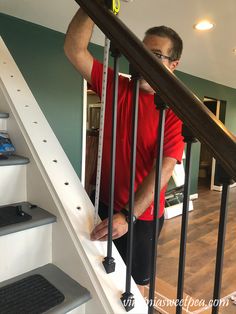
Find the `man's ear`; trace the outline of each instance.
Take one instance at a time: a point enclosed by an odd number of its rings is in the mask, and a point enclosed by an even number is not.
[[[179,64],[179,60],[174,60],[176,61],[171,61],[171,63],[169,67],[171,71],[174,71],[178,65]]]

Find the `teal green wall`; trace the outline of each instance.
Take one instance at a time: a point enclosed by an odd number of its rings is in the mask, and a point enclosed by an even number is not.
[[[0,34],[11,53],[36,99],[64,149],[78,175],[80,176],[81,170],[81,155],[82,135],[81,131],[82,121],[82,78],[66,59],[63,49],[64,35],[62,34],[34,24],[2,14],[0,14]]]
[[[176,71],[176,75],[198,96],[202,101],[205,95],[206,96],[225,101],[227,102],[226,107],[226,117],[225,124],[232,133],[236,135],[236,89],[212,82],[212,81],[202,79],[182,72]]]
[[[23,74],[35,97],[62,145],[71,162],[79,176],[81,172],[82,120],[82,78],[66,59],[63,50],[64,34],[6,15],[0,13],[0,33]],[[236,135],[236,89],[231,88],[206,80],[198,78],[188,74],[176,71],[176,75],[202,100],[206,96],[226,101],[226,126]],[[193,155],[191,189],[191,193],[197,193],[197,188],[200,146],[199,142],[193,146]],[[103,51],[102,47],[92,44],[89,48],[95,57],[102,60]],[[120,71],[124,72],[128,72],[128,63],[123,57],[121,60]]]
[[[82,100],[83,91],[82,78],[65,57],[63,49],[64,39],[65,35],[59,32],[0,13],[0,34],[11,53],[42,110],[60,142],[79,177],[81,173],[81,166],[82,128]],[[91,44],[90,48],[98,59],[102,60],[102,47]],[[120,68],[122,72],[127,72],[127,62],[122,58]]]
[[[220,84],[215,83],[211,81],[202,79],[176,70],[176,74],[199,98],[199,99],[203,100],[205,96],[216,99],[226,101],[226,113],[225,124],[228,129],[234,134],[236,134],[236,89],[231,88]],[[200,147],[201,147],[200,143],[193,144],[192,158],[193,157],[192,167],[191,190],[191,194],[196,193],[197,189],[198,179],[199,161],[200,155]]]

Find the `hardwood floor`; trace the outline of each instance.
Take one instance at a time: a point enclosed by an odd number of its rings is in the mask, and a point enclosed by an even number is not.
[[[218,224],[219,218],[219,208],[221,196],[221,192],[211,191],[204,186],[200,186],[199,191],[199,198],[194,201],[194,209],[189,215],[189,220],[186,261],[185,280],[184,292],[191,297],[195,299],[203,299],[208,302],[212,298],[214,281],[215,263]],[[157,267],[157,277],[161,282],[165,282],[173,287],[171,294],[176,295],[176,290],[178,269],[180,228],[181,228],[181,217],[177,217],[169,220],[166,220],[159,241]],[[225,250],[221,298],[236,291],[236,195],[236,188],[232,188],[230,191]],[[226,313],[236,313],[236,304],[231,311]]]

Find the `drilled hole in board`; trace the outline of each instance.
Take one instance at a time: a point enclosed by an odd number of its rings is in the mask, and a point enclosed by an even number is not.
[[[63,183],[68,186],[70,184],[67,182]]]
[[[83,209],[79,206],[75,207],[78,209],[76,210],[80,210]]]
[[[54,163],[57,163],[57,160],[53,160]]]
[[[29,107],[29,105],[25,105],[24,107]]]
[[[11,79],[12,78],[15,76],[11,75]]]
[[[38,124],[38,122],[36,121],[32,122],[35,124]]]
[[[18,89],[17,88],[17,92],[20,92],[22,90]]]
[[[47,140],[43,140],[44,143],[47,143]]]

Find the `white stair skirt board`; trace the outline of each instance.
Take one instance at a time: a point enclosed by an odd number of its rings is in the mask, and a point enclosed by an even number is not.
[[[48,263],[52,263],[52,225],[46,225],[38,227],[6,235],[0,237],[0,250],[1,254],[0,265],[1,272],[0,273],[0,282],[21,274]]]
[[[9,121],[7,127],[11,138],[14,144],[20,146],[20,152],[17,146],[17,153],[29,157],[21,148],[19,142],[25,142],[32,156],[31,163],[33,159],[55,204],[57,212],[55,213],[59,221],[62,220],[70,236],[70,240],[73,244],[75,248],[75,255],[79,256],[81,263],[80,272],[89,279],[85,282],[81,283],[90,291],[92,291],[88,286],[88,282],[92,283],[93,287],[93,298],[86,306],[87,313],[96,313],[97,306],[91,307],[91,311],[87,310],[88,304],[97,304],[103,308],[102,314],[121,314],[126,312],[120,301],[121,293],[124,293],[126,268],[122,259],[113,245],[113,256],[116,261],[116,270],[114,273],[107,275],[104,270],[102,263],[104,256],[106,256],[106,243],[94,242],[90,241],[90,233],[93,227],[94,208],[88,196],[63,149],[57,139],[10,54],[2,40],[0,38],[0,93],[6,105],[3,105],[0,101],[0,109],[10,113],[10,120],[16,124],[20,132],[14,132],[14,124]],[[135,297],[135,308],[129,313],[147,313],[147,306],[145,302],[133,280],[131,290]],[[21,262],[26,257],[22,255]],[[64,248],[59,248],[62,252]],[[24,141],[21,140],[23,135]],[[57,264],[56,260],[52,261]],[[55,246],[51,249],[55,250]]]
[[[26,201],[27,197],[26,186],[26,174],[27,168],[26,170],[27,165],[17,165],[13,166],[4,166],[0,167],[1,174],[0,187],[0,206],[15,203]]]

